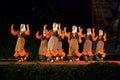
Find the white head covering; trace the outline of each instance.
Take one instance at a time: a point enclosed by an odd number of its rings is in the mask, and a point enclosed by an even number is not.
[[[87,35],[90,35],[91,33],[91,28],[87,28]]]
[[[73,25],[72,28],[72,33],[76,33],[77,31],[77,26]]]
[[[58,24],[57,23],[53,23],[53,30],[58,30]]]
[[[21,24],[20,27],[20,31],[26,31],[25,24]]]
[[[102,36],[103,34],[103,30],[100,29],[99,32],[99,36]]]

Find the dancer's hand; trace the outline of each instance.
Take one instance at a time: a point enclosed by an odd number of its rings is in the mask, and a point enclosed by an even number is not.
[[[14,25],[13,23],[11,26],[11,29],[13,29]]]
[[[104,33],[104,37],[106,37],[106,33]]]
[[[81,30],[81,27],[79,25],[78,29],[80,33]]]
[[[29,30],[29,24],[25,25],[27,26],[27,30]]]
[[[47,25],[45,23],[44,28],[45,31],[47,26]]]
[[[66,32],[67,27],[64,27],[64,31]]]
[[[96,31],[95,30],[95,28],[92,28],[92,32]]]
[[[58,28],[61,29],[61,25],[62,24],[58,23]]]
[[[37,31],[37,34],[39,34],[39,31]]]
[[[79,25],[78,30],[79,28],[79,32],[82,32],[83,30]]]

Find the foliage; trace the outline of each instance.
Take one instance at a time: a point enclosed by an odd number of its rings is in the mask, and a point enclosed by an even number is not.
[[[109,63],[107,62],[103,63],[95,62],[97,63],[93,63],[86,65],[45,65],[47,64],[43,65],[37,63],[37,64],[26,65],[28,64],[15,64],[1,65],[0,68],[1,74],[0,76],[1,80],[120,80],[119,71],[120,73],[120,65],[119,65],[115,63]]]

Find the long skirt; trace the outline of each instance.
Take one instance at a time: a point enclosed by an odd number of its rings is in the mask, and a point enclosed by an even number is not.
[[[100,39],[97,43],[96,50],[96,55],[99,54],[101,54],[103,58],[107,55],[106,54],[104,51],[104,42],[101,40]]]
[[[62,41],[58,41],[57,46],[57,51],[58,49],[57,55],[60,56],[65,57],[66,54],[65,53],[63,50],[62,45]]]
[[[86,40],[83,46],[83,51],[88,52],[92,52],[92,41],[90,40]]]
[[[75,56],[80,57],[82,55],[79,53],[79,49],[78,40],[76,39],[71,39],[69,46],[69,50],[68,57],[73,56]]]
[[[96,51],[104,51],[104,42],[101,40],[100,40],[97,42]]]
[[[44,56],[45,56],[48,48],[48,43],[47,39],[43,40],[42,40],[40,45],[39,52],[38,54]]]
[[[51,37],[48,42],[48,51],[56,51],[57,49],[58,43],[57,45],[58,41],[58,38],[55,36],[51,36]]]
[[[24,37],[19,37],[16,44],[15,50],[14,57],[23,56],[29,57],[28,56],[30,55],[25,51],[24,47],[25,45],[25,41]]]
[[[93,56],[92,49],[92,41],[90,40],[85,40],[85,42],[83,46],[83,50],[82,54],[85,56]]]
[[[23,38],[19,37],[16,44],[15,51],[17,51],[22,52],[24,49],[25,43],[25,39],[22,37]]]
[[[57,56],[58,44],[58,38],[55,36],[51,36],[48,42],[48,54],[47,52],[46,56],[49,57]]]
[[[57,45],[57,49],[60,50],[62,50],[62,41],[58,41]]]

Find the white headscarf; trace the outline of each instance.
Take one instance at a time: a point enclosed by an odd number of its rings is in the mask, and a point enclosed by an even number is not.
[[[57,23],[53,23],[53,30],[58,30],[58,24]]]
[[[25,24],[21,24],[20,27],[20,31],[23,31],[21,32],[26,31]]]
[[[77,26],[73,25],[72,28],[72,33],[76,33],[77,31]]]
[[[102,36],[103,34],[103,30],[100,29],[99,32],[99,36]]]
[[[87,28],[87,35],[90,35],[91,33],[91,28]]]

